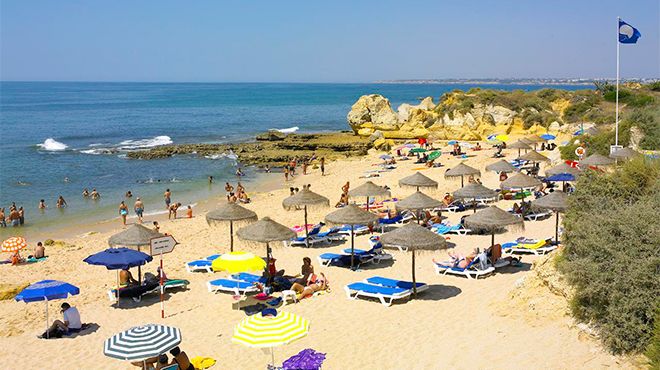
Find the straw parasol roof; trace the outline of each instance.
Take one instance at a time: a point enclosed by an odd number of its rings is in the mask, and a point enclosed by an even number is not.
[[[454,197],[464,199],[487,198],[491,198],[496,196],[497,192],[486,187],[481,184],[476,183],[471,183],[459,189],[453,193]]]
[[[638,152],[628,147],[617,150],[612,155],[611,153],[609,157],[615,159],[631,159],[641,154]]]
[[[531,146],[527,143],[522,140],[524,139],[521,139],[509,145],[507,145],[507,149],[531,149]]]
[[[499,172],[503,172],[508,173],[515,172],[518,170],[506,160],[502,159],[498,161],[486,166],[486,170],[488,171]]]
[[[547,209],[559,212],[565,212],[568,207],[568,196],[566,193],[559,191],[555,191],[551,193],[533,201],[532,202],[532,207]]]
[[[593,136],[597,135],[600,131],[596,126],[593,126],[583,131],[582,135],[588,135]]]
[[[239,205],[239,204],[227,202],[217,209],[211,211],[206,214],[206,220],[209,225],[213,225],[221,222],[234,221],[253,221],[258,219],[256,213]]]
[[[406,177],[399,180],[399,186],[408,186],[420,188],[420,187],[429,188],[438,188],[438,181],[433,180],[419,172],[417,172],[414,174]]]
[[[421,192],[417,191],[411,195],[397,202],[396,207],[397,210],[418,210],[429,209],[439,207],[443,204],[441,201],[434,199],[427,195]]]
[[[291,196],[283,200],[282,205],[285,209],[289,209],[293,208],[297,206],[307,206],[322,205],[329,206],[329,199],[318,194],[312,191],[305,185],[302,190]]]
[[[525,141],[532,143],[539,143],[544,142],[547,140],[537,135],[531,135],[526,137],[525,136]]]
[[[481,210],[476,213],[465,218],[464,222],[467,227],[472,229],[495,230],[506,227],[513,228],[524,228],[524,226],[522,218],[518,217],[495,206],[491,206],[482,210]]]
[[[446,248],[446,242],[445,238],[429,230],[424,227],[414,223],[408,223],[408,224],[385,233],[381,235],[381,242],[385,245],[405,247],[410,250],[414,249],[423,250],[436,250]]]
[[[111,247],[126,246],[124,247],[137,246],[146,246],[150,245],[150,240],[153,238],[165,236],[164,235],[140,224],[134,224],[125,230],[113,235],[109,238],[108,243]]]
[[[272,220],[268,216],[261,219],[238,230],[237,233],[238,237],[244,240],[266,243],[274,241],[282,241],[289,240],[297,236],[297,234],[289,228]]]
[[[575,167],[572,167],[568,165],[564,162],[561,163],[545,170],[545,174],[546,176],[550,176],[558,174],[568,174],[572,175],[576,177],[580,175],[581,174],[581,170]]]
[[[614,163],[614,160],[610,158],[604,156],[597,153],[594,153],[585,159],[581,161],[579,161],[579,165],[584,166],[601,166],[610,165]]]
[[[549,158],[541,154],[536,151],[532,150],[521,156],[517,159],[528,161],[537,162],[544,161],[549,162],[550,160]]]
[[[468,175],[479,175],[481,174],[480,170],[469,166],[461,162],[460,164],[449,170],[445,172],[445,178],[461,177]]]
[[[351,204],[348,205],[330,213],[325,218],[326,222],[336,224],[361,225],[365,225],[377,221],[378,217],[372,213],[362,210],[358,206]]]
[[[371,181],[367,181],[367,182],[349,191],[349,196],[354,197],[390,197],[390,191],[381,186],[377,185]]]
[[[535,178],[521,173],[517,173],[517,174],[507,179],[500,183],[500,188],[506,190],[513,189],[530,188],[535,187],[541,185],[541,182]]]

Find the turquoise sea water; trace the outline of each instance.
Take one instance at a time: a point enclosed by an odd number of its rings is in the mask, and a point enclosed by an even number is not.
[[[26,228],[74,222],[78,219],[98,220],[116,217],[118,205],[127,190],[145,200],[147,212],[163,211],[162,193],[168,187],[174,192],[173,200],[187,204],[221,193],[224,181],[236,181],[234,174],[237,163],[228,157],[213,159],[183,156],[153,161],[129,160],[124,157],[125,151],[172,143],[210,143],[249,140],[257,133],[273,128],[281,129],[297,126],[302,133],[348,129],[345,116],[353,103],[363,94],[378,93],[388,97],[394,108],[402,103],[416,103],[420,97],[433,96],[436,100],[442,93],[456,89],[470,89],[470,85],[406,84],[298,84],[276,83],[94,83],[0,82],[0,207],[8,207],[13,202],[26,209]],[[97,189],[103,196],[99,201],[84,199],[80,195],[84,187]],[[534,90],[544,87],[536,85],[490,85],[489,88]],[[65,198],[69,206],[62,210],[55,209],[55,201],[60,194]],[[256,178],[255,172],[248,168],[244,180],[248,183]],[[42,212],[38,209],[39,199],[44,199],[49,208]],[[210,188],[206,182],[209,174],[215,177],[217,184]],[[585,88],[581,86],[552,86],[569,89]],[[0,230],[1,237],[6,235],[12,230]],[[133,199],[127,203],[132,210]]]

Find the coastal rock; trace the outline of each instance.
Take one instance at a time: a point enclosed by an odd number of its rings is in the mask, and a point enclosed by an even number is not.
[[[259,134],[256,136],[256,140],[261,141],[279,141],[284,140],[284,139],[287,135],[278,131],[274,130],[270,130],[266,132]]]
[[[361,96],[351,109],[347,116],[347,121],[356,134],[361,127],[367,123],[371,123],[374,129],[383,130],[394,130],[398,129],[398,116],[392,109],[389,100],[381,95],[376,94],[366,95]]]
[[[639,150],[639,144],[643,138],[644,134],[641,129],[640,129],[636,126],[632,126],[630,130],[630,136],[629,147],[634,150]]]
[[[404,122],[409,121],[410,113],[415,110],[428,111],[433,110],[436,106],[433,101],[433,97],[425,97],[418,105],[413,105],[405,103],[400,105],[397,110],[398,120],[400,122]]]
[[[382,131],[374,131],[369,137],[369,141],[373,143],[374,142],[378,139],[383,138],[384,138]]]
[[[375,149],[385,151],[390,151],[394,145],[394,141],[389,139],[381,138],[379,138],[373,142],[373,145]]]

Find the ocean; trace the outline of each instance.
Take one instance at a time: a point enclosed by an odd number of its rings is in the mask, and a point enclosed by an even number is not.
[[[187,205],[222,194],[224,181],[236,182],[235,170],[240,164],[231,157],[199,158],[195,156],[184,156],[155,160],[133,160],[124,158],[126,151],[174,143],[219,143],[251,140],[255,134],[271,129],[298,128],[298,132],[320,132],[349,129],[345,118],[351,106],[361,95],[375,93],[387,96],[395,108],[402,103],[416,104],[421,97],[433,96],[435,100],[446,91],[475,87],[469,85],[415,84],[311,84],[289,83],[79,83],[57,82],[0,82],[0,207],[8,208],[12,202],[24,207],[26,218],[25,228],[49,228],[118,217],[117,206],[129,189],[135,196],[127,203],[131,209],[135,197],[140,196],[145,203],[147,214],[165,211],[162,194],[169,187],[173,193],[173,200]],[[487,88],[508,90],[517,89],[530,90],[551,87],[575,90],[586,86],[488,85]],[[240,180],[251,186],[260,176],[254,169],[245,168],[246,176]],[[82,198],[83,188],[96,189],[102,196],[98,201]],[[55,203],[61,194],[69,206],[58,210]],[[5,237],[19,231],[12,228],[0,230],[0,236]],[[48,209],[38,210],[39,199],[44,199]],[[207,177],[214,176],[215,184],[210,187]]]

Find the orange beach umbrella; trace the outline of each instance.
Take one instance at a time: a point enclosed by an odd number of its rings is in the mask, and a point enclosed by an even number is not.
[[[19,250],[23,249],[27,247],[27,244],[25,239],[21,237],[10,237],[3,242],[1,248],[2,252],[15,252]]]

